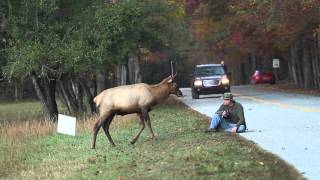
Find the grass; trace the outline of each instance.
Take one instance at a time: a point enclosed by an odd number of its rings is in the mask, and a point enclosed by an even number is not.
[[[90,150],[91,134],[90,129],[94,122],[93,118],[84,120],[76,126],[81,132],[75,137],[68,136],[54,133],[54,125],[49,131],[45,130],[26,137],[6,138],[0,138],[0,178],[7,179],[302,179],[301,175],[293,168],[278,158],[262,150],[253,143],[245,140],[239,136],[223,133],[206,134],[202,132],[207,126],[207,118],[183,106],[172,103],[168,103],[155,108],[150,114],[153,127],[157,135],[158,140],[150,140],[147,127],[135,145],[129,145],[131,138],[138,132],[139,128],[136,118],[132,116],[114,119],[111,129],[111,134],[117,146],[112,148],[101,130],[98,136],[96,150]],[[30,129],[34,126],[41,129],[48,125],[29,124]]]
[[[16,122],[20,123],[21,122],[26,122],[28,121],[38,119],[36,120],[41,120],[43,117],[42,104],[38,101],[30,101],[26,102],[16,102],[4,103],[0,103],[0,125],[3,124],[10,124]],[[66,111],[66,109],[62,104],[61,100],[57,100],[57,104],[58,106],[59,112]]]
[[[41,118],[42,114],[41,104],[39,102],[33,101],[35,102],[24,102],[4,103],[0,103],[0,123],[6,123],[16,121],[18,122]]]

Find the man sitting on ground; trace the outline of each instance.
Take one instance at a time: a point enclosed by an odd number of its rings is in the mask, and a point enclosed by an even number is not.
[[[234,100],[233,99],[233,95],[230,93],[224,93],[223,96],[223,103],[214,115],[211,121],[210,128],[205,132],[215,132],[219,128],[223,129],[227,132],[238,133],[244,132],[246,129],[246,124],[244,115],[243,106],[239,103]]]

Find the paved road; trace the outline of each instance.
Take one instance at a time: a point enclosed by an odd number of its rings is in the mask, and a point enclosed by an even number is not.
[[[257,143],[264,149],[272,152],[288,162],[298,169],[306,178],[316,180],[320,179],[320,97],[264,90],[251,86],[236,86],[232,88],[232,93],[235,94],[235,99],[243,104],[245,113],[246,120],[249,131],[240,135]],[[181,89],[186,96],[181,99],[185,104],[198,111],[211,117],[218,108],[222,102],[221,95],[216,95],[200,96],[200,99],[194,101],[191,97],[191,92],[189,88]]]

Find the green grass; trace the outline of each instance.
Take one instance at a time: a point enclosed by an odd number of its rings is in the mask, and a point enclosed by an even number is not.
[[[18,121],[23,121],[31,119],[37,119],[41,117],[42,113],[41,105],[39,102],[33,101],[35,102],[20,102],[4,103],[0,103],[0,123]]]
[[[121,179],[246,179],[297,179],[302,178],[294,169],[276,157],[260,149],[253,143],[246,141],[237,135],[222,133],[207,134],[202,132],[207,126],[207,118],[200,115],[184,107],[167,104],[159,106],[152,111],[150,115],[153,127],[159,139],[155,140],[149,140],[149,131],[147,127],[135,145],[129,145],[131,138],[139,131],[139,125],[135,120],[116,128],[111,128],[111,134],[117,146],[112,148],[101,130],[98,136],[96,150],[90,150],[91,132],[87,130],[74,137],[67,136],[59,134],[55,134],[23,142],[0,139],[0,178],[9,179]]]
[[[43,118],[43,114],[42,107],[41,103],[38,101],[29,101],[27,102],[20,102],[0,103],[0,124],[3,123],[10,123],[24,121],[39,119]],[[66,111],[60,100],[57,101],[59,111]]]

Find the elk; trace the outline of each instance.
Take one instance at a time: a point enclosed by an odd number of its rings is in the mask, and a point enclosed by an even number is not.
[[[95,149],[96,141],[97,134],[100,128],[102,127],[111,145],[115,147],[115,145],[110,135],[109,130],[110,125],[115,115],[124,115],[136,113],[140,119],[141,129],[136,135],[130,143],[134,144],[138,139],[145,127],[145,122],[151,133],[151,138],[154,139],[155,137],[151,124],[150,118],[148,114],[152,107],[158,104],[166,99],[171,93],[179,97],[182,96],[182,92],[179,89],[176,83],[173,82],[173,81],[177,74],[168,77],[164,79],[159,83],[155,85],[150,85],[143,83],[134,84],[130,85],[119,86],[114,88],[107,89],[103,91],[93,99],[99,111],[99,115],[93,129],[92,149]]]

